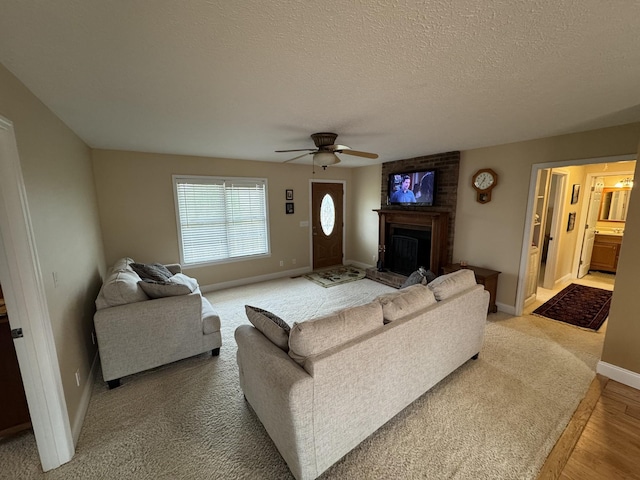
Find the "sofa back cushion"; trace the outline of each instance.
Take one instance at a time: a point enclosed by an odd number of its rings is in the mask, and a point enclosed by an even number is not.
[[[126,270],[115,271],[109,275],[105,281],[95,302],[98,310],[105,308],[126,304],[149,300],[149,298],[138,284],[140,278],[132,269],[124,269]]]
[[[438,277],[426,286],[433,291],[435,298],[439,301],[445,300],[450,297],[470,288],[476,285],[475,275],[473,271],[468,269],[463,269]]]
[[[397,291],[379,296],[378,300],[382,306],[383,315],[385,324],[406,316],[416,312],[436,303],[436,299],[432,290],[425,285],[417,284]]]
[[[348,308],[332,314],[300,323],[294,323],[289,336],[289,356],[304,368],[307,359],[334,347],[345,343],[383,326],[382,306],[377,300],[365,305]]]

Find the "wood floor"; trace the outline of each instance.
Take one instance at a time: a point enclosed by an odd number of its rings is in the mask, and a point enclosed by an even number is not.
[[[601,376],[597,376],[566,429],[549,456],[539,475],[538,480],[610,480],[619,479],[629,480],[640,479],[640,391]]]

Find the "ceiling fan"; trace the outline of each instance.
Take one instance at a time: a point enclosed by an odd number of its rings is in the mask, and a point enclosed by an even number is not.
[[[283,150],[275,151],[277,153],[303,151],[308,152],[285,161],[284,164],[298,159],[308,155],[313,155],[313,163],[322,166],[325,170],[328,165],[340,164],[340,160],[336,153],[345,154],[374,159],[378,158],[377,154],[373,153],[358,151],[352,149],[348,146],[334,143],[338,135],[334,133],[324,132],[311,134],[311,136],[317,149],[303,149]]]

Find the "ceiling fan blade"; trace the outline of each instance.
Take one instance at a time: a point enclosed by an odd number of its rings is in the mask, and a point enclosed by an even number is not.
[[[373,159],[377,159],[378,155],[374,153],[365,152],[348,149],[344,150],[338,152],[341,153],[351,155]]]
[[[279,150],[274,152],[277,153],[292,152],[301,151],[305,151],[314,152],[318,149],[293,149],[291,150]]]
[[[294,161],[303,157],[307,155],[309,155],[312,153],[305,153],[301,155],[300,155],[285,161],[282,163],[286,163]]]

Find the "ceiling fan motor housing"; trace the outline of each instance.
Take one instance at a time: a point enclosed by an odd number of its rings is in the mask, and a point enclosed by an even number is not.
[[[312,138],[316,147],[320,148],[333,145],[338,135],[334,133],[322,132],[320,133],[315,133],[311,135],[311,139]]]

